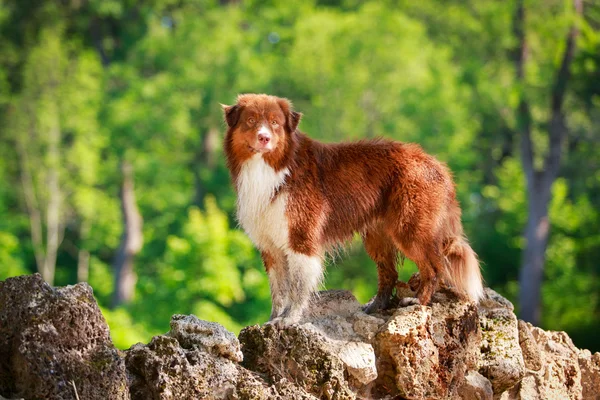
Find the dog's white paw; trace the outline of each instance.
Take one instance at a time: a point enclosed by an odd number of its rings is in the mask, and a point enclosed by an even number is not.
[[[421,304],[418,298],[414,297],[405,297],[401,299],[399,303],[399,306],[405,307],[413,305],[417,305]]]

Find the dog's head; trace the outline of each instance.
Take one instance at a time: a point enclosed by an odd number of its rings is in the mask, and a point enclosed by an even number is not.
[[[235,153],[237,157],[248,158],[257,153],[261,153],[265,158],[274,159],[285,157],[295,140],[296,130],[301,117],[300,113],[293,111],[291,104],[287,99],[263,94],[244,94],[237,97],[237,104],[230,106],[222,105],[228,129],[226,141],[226,151]]]

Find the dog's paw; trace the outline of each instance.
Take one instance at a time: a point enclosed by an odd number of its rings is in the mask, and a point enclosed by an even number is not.
[[[410,306],[413,305],[417,305],[421,304],[418,298],[414,297],[405,297],[401,299],[400,298],[399,306],[404,307]]]
[[[384,310],[388,308],[390,304],[390,298],[388,297],[384,298],[377,296],[371,302],[367,304],[363,307],[363,311],[368,314],[376,313],[377,312],[381,310]]]
[[[272,318],[267,322],[263,325],[266,326],[272,326],[276,328],[281,328],[281,322],[283,318],[281,317],[275,317],[277,318]]]
[[[285,316],[287,317],[280,317],[274,318],[264,324],[266,325],[270,325],[278,329],[282,329],[295,325],[299,322],[300,319],[289,316]]]
[[[368,304],[363,307],[363,311],[367,314],[372,314],[380,310],[379,306],[374,302]]]

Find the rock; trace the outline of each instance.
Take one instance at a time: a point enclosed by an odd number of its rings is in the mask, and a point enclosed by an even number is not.
[[[493,386],[494,394],[498,395],[517,384],[525,375],[525,365],[520,345],[518,324],[517,319],[513,312],[513,305],[491,289],[485,288],[485,298],[481,300],[478,308],[479,314],[479,322],[482,337],[480,349],[479,368],[479,373],[489,379]]]
[[[334,316],[347,317],[352,315],[357,312],[362,310],[362,306],[351,292],[346,290],[330,290],[320,292],[316,298],[312,300],[308,318],[314,320],[321,319],[325,317]]]
[[[126,352],[126,364],[129,375],[129,387],[132,399],[205,399],[209,400],[224,399],[246,399],[250,400],[271,399],[316,399],[297,386],[283,379],[268,383],[259,375],[240,366],[237,362],[243,360],[239,341],[233,334],[218,324],[201,320],[195,316],[175,315],[171,321],[171,331],[164,335],[155,336],[148,345],[136,344]]]
[[[369,340],[375,336],[379,326],[383,325],[384,320],[364,314],[361,306],[350,292],[337,290],[322,293],[312,301],[310,315],[300,324],[280,330],[269,325],[244,328],[240,334],[245,367],[268,377],[270,382],[301,382],[300,388],[314,396],[335,399],[352,399],[361,394],[369,392],[371,383],[377,378],[377,372],[374,348]]]
[[[269,386],[257,375],[243,368],[244,373],[240,377],[237,390],[237,395],[240,400],[268,400],[272,399],[285,400],[317,400],[319,399],[303,390],[295,384],[284,379]]]
[[[220,399],[228,399],[236,390],[239,374],[237,365],[230,360],[222,357],[215,356],[205,351],[202,347],[186,349],[181,347],[177,339],[170,336],[155,336],[148,345],[137,344],[127,351],[126,360],[127,369],[130,376],[130,390],[132,399],[183,399],[187,398]]]
[[[415,305],[395,308],[367,316],[350,291],[324,291],[312,301],[309,314],[299,324],[281,329],[270,325],[246,327],[237,337],[220,325],[192,316],[174,315],[168,334],[154,337],[147,345],[137,344],[123,354],[115,350],[89,285],[83,284],[55,289],[44,283],[39,275],[0,281],[0,398],[61,399],[80,399],[159,399],[304,400],[327,399],[473,399],[488,400],[597,399],[600,392],[600,354],[577,349],[565,333],[544,331],[516,319],[511,303],[489,288],[478,306],[462,301],[444,287],[434,295],[430,306]],[[406,284],[398,285],[399,296],[412,296],[417,276]]]
[[[593,356],[588,352],[578,350],[573,344],[570,338],[563,332],[546,332],[525,322],[519,321],[520,337],[525,337],[523,351],[525,357],[526,373],[520,382],[503,394],[501,398],[506,400],[519,399],[580,399],[585,398],[596,399],[598,395],[599,373],[597,361],[600,357],[598,353]]]
[[[216,356],[221,356],[236,362],[241,362],[243,357],[237,337],[232,333],[228,331],[218,323],[200,320],[196,316],[174,315],[171,319],[170,325],[171,329],[169,336],[176,338],[182,347],[189,349],[196,347]]]
[[[540,350],[542,368],[539,371],[529,370],[527,375],[535,377],[536,386],[541,398],[580,399],[582,396],[581,373],[578,360],[579,351],[574,345],[569,337],[563,332],[547,332],[535,327],[530,324],[526,324],[535,339]]]
[[[493,389],[490,381],[476,371],[470,371],[466,374],[464,383],[459,388],[455,397],[455,399],[468,399],[489,400],[493,400]]]
[[[443,291],[435,294],[431,307],[417,305],[397,309],[376,337],[376,353],[378,357],[378,370],[380,377],[377,382],[379,388],[375,390],[375,395],[400,395],[407,399],[428,398],[445,398],[454,397],[459,387],[463,384],[467,371],[476,367],[480,335],[478,327],[477,310],[473,303],[460,303],[457,298],[448,292]]]
[[[518,320],[519,343],[523,356],[525,366],[528,370],[539,371],[542,367],[542,355],[539,347],[530,329],[531,325],[521,320]]]
[[[84,283],[55,289],[45,283],[39,274],[8,279],[0,284],[0,394],[9,397],[23,397],[29,399],[76,399],[76,394],[82,399],[129,399],[124,361],[112,343],[107,325],[93,296],[91,287]]]
[[[279,330],[270,324],[262,327],[256,326],[247,327],[241,331],[239,337],[244,355],[244,360],[242,364],[246,368],[269,377],[269,381],[273,383],[283,380],[296,383],[303,391],[320,396],[323,394],[332,399],[352,399],[357,398],[350,386],[350,382],[345,378],[346,367],[343,361],[332,351],[326,338],[315,330],[300,326],[294,326]]]
[[[269,386],[256,374],[242,368],[237,389],[237,397],[241,400],[268,400],[272,399],[289,400],[317,400],[318,398],[309,394],[293,383],[284,379]]]
[[[353,325],[354,332],[367,341],[371,341],[375,336],[381,327],[385,323],[385,319],[377,318],[366,314],[360,318],[357,318]]]
[[[579,357],[578,361],[581,372],[582,388],[582,399],[597,400],[600,394],[600,353],[596,353],[592,355],[590,351],[586,350],[579,350]]]

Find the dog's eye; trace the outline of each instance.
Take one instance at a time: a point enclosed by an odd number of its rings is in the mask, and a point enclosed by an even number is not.
[[[272,125],[278,125],[278,122],[275,120],[273,120],[271,121]]]
[[[254,118],[250,118],[246,121],[251,125],[252,125],[256,122]]]

